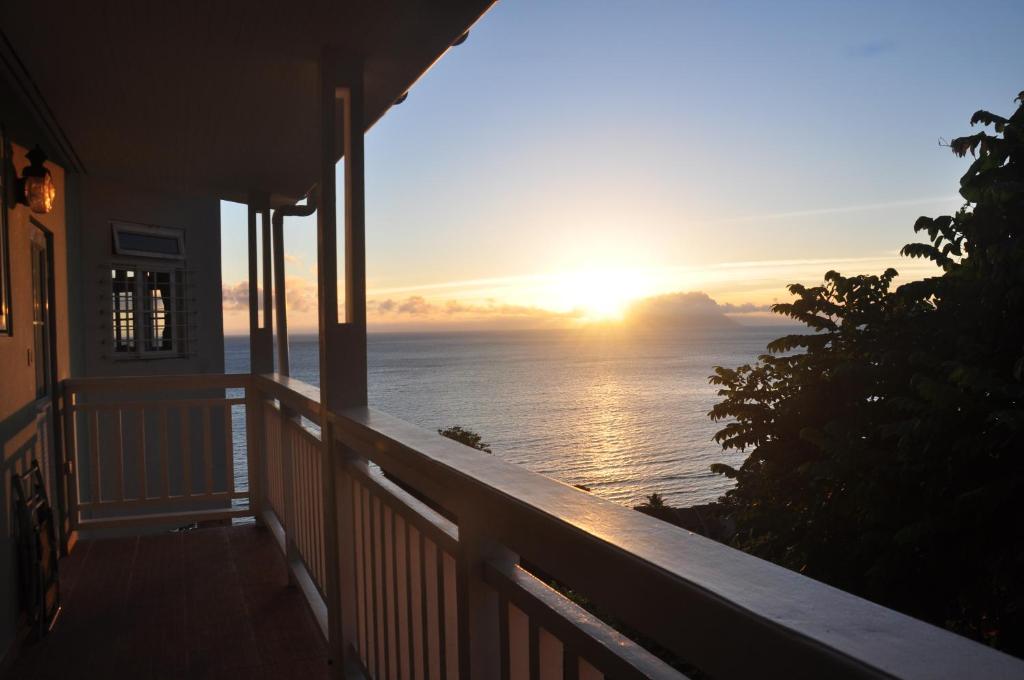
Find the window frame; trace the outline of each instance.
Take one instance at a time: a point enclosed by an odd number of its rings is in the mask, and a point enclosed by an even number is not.
[[[180,358],[187,355],[189,340],[189,326],[186,294],[187,286],[187,271],[183,263],[128,261],[115,261],[110,263],[110,276],[107,294],[111,304],[109,334],[114,360],[126,360]],[[170,321],[172,331],[170,348],[156,349],[151,347],[153,327],[151,320],[156,311],[148,307],[150,299],[147,295],[147,274],[167,274],[171,309],[164,309],[164,322]],[[114,273],[119,270],[133,272],[131,309],[120,311],[114,297],[117,292],[114,287],[117,280]],[[131,330],[132,349],[119,350],[118,331],[122,313],[131,314],[128,326]]]
[[[184,229],[149,225],[113,220],[110,222],[114,254],[119,256],[140,257],[168,260],[182,261],[186,258]],[[178,247],[178,252],[174,254],[148,250],[137,250],[122,246],[121,238],[122,234],[132,234],[153,237],[176,239]]]

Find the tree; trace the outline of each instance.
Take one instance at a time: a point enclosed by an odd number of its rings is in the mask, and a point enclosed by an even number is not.
[[[708,415],[726,423],[714,438],[726,449],[751,450],[739,469],[717,463],[712,469],[737,481],[720,501],[737,525],[733,545],[813,577],[1022,656],[1024,648],[1024,527],[1020,505],[1024,483],[1024,92],[1018,110],[1008,119],[980,110],[970,121],[994,129],[954,140],[950,146],[961,158],[970,152],[974,159],[961,181],[960,192],[966,203],[955,215],[919,219],[913,228],[929,240],[905,246],[903,256],[929,259],[938,266],[936,276],[894,287],[897,271],[890,269],[878,276],[844,276],[830,270],[819,287],[789,286],[796,300],[773,309],[803,323],[811,332],[780,337],[756,363],[732,369],[717,366],[711,379],[722,399]]]
[[[472,448],[488,453],[493,453],[489,443],[483,442],[481,435],[471,430],[458,425],[454,425],[443,429],[438,429],[438,433],[445,437],[461,443]]]

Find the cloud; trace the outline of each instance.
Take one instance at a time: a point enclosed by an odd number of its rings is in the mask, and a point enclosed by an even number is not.
[[[872,58],[885,53],[895,50],[897,45],[893,40],[886,38],[875,38],[875,39],[851,46],[847,50],[847,54],[852,57],[863,58]]]
[[[762,304],[744,303],[740,304],[726,303],[719,303],[720,309],[726,314],[745,314],[767,312],[771,312],[772,304]]]
[[[735,323],[725,315],[725,309],[706,293],[699,292],[678,292],[645,298],[632,303],[625,314],[628,323],[649,326],[663,326],[676,325],[683,327],[731,326]]]
[[[316,286],[306,279],[301,277],[287,277],[285,284],[288,311],[303,314],[317,311],[317,291]],[[249,288],[248,281],[243,280],[234,284],[227,284],[222,287],[222,303],[224,312],[232,312],[247,311],[249,307]],[[262,287],[257,289],[257,296],[262,301]]]
[[[545,320],[579,318],[582,314],[582,310],[573,310],[566,312],[558,312],[533,306],[506,304],[493,299],[488,299],[482,304],[465,303],[452,299],[442,304],[434,303],[421,296],[416,295],[397,301],[391,298],[368,301],[368,308],[379,316],[394,318],[403,316],[439,320],[455,318],[505,318]]]
[[[429,303],[421,296],[411,296],[397,306],[397,312],[400,314],[407,314],[416,316],[420,316],[430,314],[436,311],[436,306]]]
[[[224,285],[222,288],[222,303],[224,311],[239,311],[248,310],[249,306],[249,287],[247,281],[242,281],[233,285]]]
[[[301,256],[285,253],[284,258],[285,262],[292,264],[301,265],[303,260]]]
[[[307,279],[300,277],[286,277],[285,283],[286,301],[289,312],[308,313],[317,311],[317,298],[318,294],[317,287]]]

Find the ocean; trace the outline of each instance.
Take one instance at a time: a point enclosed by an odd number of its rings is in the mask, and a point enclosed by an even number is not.
[[[730,487],[731,481],[709,471],[712,462],[740,463],[745,454],[723,451],[711,438],[723,424],[712,422],[706,415],[718,398],[708,379],[714,365],[733,367],[756,360],[768,342],[793,328],[740,326],[692,333],[646,332],[600,329],[426,333],[371,333],[368,338],[369,405],[431,430],[460,424],[481,434],[496,456],[568,483],[586,485],[593,493],[622,504],[635,505],[655,491],[676,506],[713,501]],[[296,336],[289,341],[292,376],[313,384],[318,384],[318,357],[316,336]],[[248,337],[230,336],[224,340],[227,372],[248,372]]]

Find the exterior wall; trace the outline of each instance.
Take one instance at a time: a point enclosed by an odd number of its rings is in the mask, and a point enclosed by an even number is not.
[[[81,311],[82,323],[73,325],[75,333],[75,377],[173,375],[224,372],[224,351],[221,297],[220,206],[218,199],[166,195],[111,179],[77,176],[75,273],[77,302],[72,303]],[[192,280],[186,302],[188,314],[193,315],[187,356],[140,357],[115,353],[112,340],[111,285],[109,276],[112,263],[167,265],[184,267]],[[112,417],[95,424],[80,416],[76,422],[79,479],[90,479],[94,461],[98,461],[101,479],[111,479],[110,471],[122,466],[118,456],[124,456],[126,498],[136,498],[135,476],[126,472],[144,451],[158,451],[156,424],[144,430],[143,442],[130,414],[123,420]],[[111,221],[184,230],[185,260],[179,261],[114,254]],[[169,471],[172,488],[184,488],[184,469],[177,454],[193,456],[194,469],[201,469],[202,427],[190,428],[188,445],[171,451],[172,460]],[[96,398],[100,401],[127,401],[156,399],[167,395],[147,393],[131,393]],[[222,418],[211,424],[212,445],[217,452],[224,449],[226,435]],[[198,390],[175,394],[173,398],[223,397],[223,390],[206,391]],[[217,480],[230,473],[219,455],[213,462],[213,474]],[[132,514],[130,510],[104,509],[103,518]],[[196,500],[191,507],[202,509],[221,506]],[[93,500],[87,484],[80,491],[81,501]],[[96,452],[90,427],[99,427]],[[107,501],[115,491],[112,487],[100,492]],[[176,430],[179,415],[173,411],[171,429]],[[101,517],[93,512],[86,512],[85,520]],[[117,530],[101,530],[100,535],[115,535]],[[157,478],[147,478],[151,488],[156,488]],[[122,441],[116,443],[120,427],[124,427]]]
[[[220,207],[217,199],[161,194],[120,182],[87,176],[78,177],[77,215],[79,222],[78,251],[76,260],[79,302],[83,315],[81,332],[77,336],[75,375],[88,377],[198,373],[222,373],[224,368],[223,324],[221,304]],[[146,262],[146,258],[114,256],[110,220],[181,229],[185,232],[185,265],[191,272],[192,281],[190,313],[194,313],[194,333],[192,350],[189,357],[143,359],[118,357],[112,352],[110,317],[100,318],[99,309],[109,309],[110,290],[103,272],[113,261]]]
[[[66,205],[67,187],[65,172],[58,165],[48,164],[57,190],[55,209],[48,215],[34,215],[23,205],[12,206],[8,214],[9,223],[10,271],[13,335],[0,334],[0,449],[2,455],[2,483],[0,487],[0,658],[8,650],[16,635],[18,603],[15,566],[16,554],[12,533],[11,500],[11,476],[27,470],[33,458],[39,459],[47,474],[51,503],[53,499],[52,443],[48,423],[53,414],[49,398],[36,400],[35,368],[29,361],[29,352],[34,346],[32,319],[31,238],[37,228],[29,219],[35,219],[53,234],[54,277],[58,326],[51,331],[56,333],[58,379],[69,377],[69,350]],[[24,159],[25,147],[13,144],[13,165],[18,173],[28,164]]]

